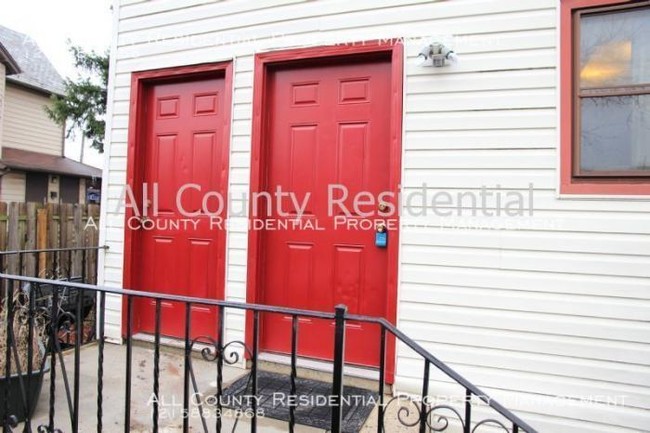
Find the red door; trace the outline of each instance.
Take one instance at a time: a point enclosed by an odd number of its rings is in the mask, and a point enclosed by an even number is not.
[[[138,220],[127,222],[134,231],[133,264],[131,270],[132,280],[138,289],[160,293],[215,299],[223,299],[225,233],[218,225],[212,224],[210,212],[218,212],[217,200],[208,200],[203,207],[203,196],[213,190],[226,198],[228,145],[225,130],[227,105],[224,100],[225,84],[223,78],[208,78],[151,85],[144,88],[144,115],[142,167],[142,178],[138,180],[147,183],[151,201],[144,204],[148,207],[148,221],[143,223]],[[183,304],[163,302],[161,328],[164,335],[180,337],[184,335],[185,313]],[[216,310],[196,305],[192,309],[192,336],[215,335]],[[138,331],[154,332],[154,303],[150,300],[141,300],[136,303],[134,318]],[[153,183],[158,185],[157,207],[153,195]]]
[[[350,313],[387,317],[387,284],[388,250],[375,246],[375,229],[354,227],[354,220],[367,222],[378,217],[376,204],[360,207],[359,212],[373,212],[370,218],[362,216],[353,210],[351,198],[343,203],[351,213],[345,225],[335,224],[335,218],[346,214],[338,205],[328,216],[328,185],[338,184],[346,187],[350,198],[363,190],[377,197],[381,192],[390,191],[390,89],[391,65],[389,61],[378,60],[360,62],[320,63],[312,66],[284,67],[269,71],[267,101],[266,175],[265,190],[271,194],[280,186],[284,192],[294,192],[299,203],[310,193],[306,208],[296,228],[266,229],[261,236],[260,259],[261,300],[266,304],[332,312],[336,304],[346,304]],[[347,328],[346,361],[363,365],[378,365],[379,333],[377,327],[351,322]],[[333,351],[333,322],[301,319],[299,325],[299,355],[324,359],[331,359]],[[262,324],[261,345],[264,350],[287,353],[290,349],[291,317],[267,316]],[[274,208],[267,218],[285,220]],[[292,209],[290,199],[283,199],[283,210]]]

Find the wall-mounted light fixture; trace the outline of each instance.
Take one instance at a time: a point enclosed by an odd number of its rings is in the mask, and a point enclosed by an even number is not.
[[[445,66],[447,60],[456,63],[458,58],[455,52],[443,44],[438,42],[435,42],[422,48],[417,58],[424,57],[424,61],[420,66],[437,67]]]

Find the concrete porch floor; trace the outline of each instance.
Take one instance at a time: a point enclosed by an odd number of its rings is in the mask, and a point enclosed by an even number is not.
[[[124,432],[125,394],[126,346],[106,344],[104,354],[103,403],[103,432]],[[160,362],[160,432],[182,432],[182,419],[184,362],[182,354],[178,350],[161,349]],[[154,356],[153,348],[134,344],[133,349],[130,432],[143,433],[152,431],[153,360]],[[87,345],[81,349],[80,376],[80,432],[97,432],[97,363],[98,351],[96,345]],[[206,397],[216,394],[216,363],[203,360],[197,353],[192,360],[199,391]],[[67,433],[71,431],[71,423],[62,375],[57,361],[55,415],[56,427]],[[33,419],[32,426],[47,425],[48,419],[50,384],[50,375],[46,374],[40,397]],[[225,408],[222,432],[250,432],[250,420],[244,416],[237,417],[234,410]],[[258,432],[288,432],[287,422],[261,417],[258,420]],[[249,371],[236,367],[224,366],[223,373],[224,388]],[[196,404],[190,404],[190,431],[204,432]],[[64,357],[71,389],[73,385],[74,351],[67,351]],[[417,427],[406,428],[396,423],[395,416],[387,416],[385,421],[394,420],[386,428],[386,432],[416,431]],[[365,432],[377,431],[377,408],[376,407],[360,431]],[[210,433],[215,431],[216,416],[214,410],[206,410],[206,420]],[[307,433],[324,431],[298,424],[295,431]]]

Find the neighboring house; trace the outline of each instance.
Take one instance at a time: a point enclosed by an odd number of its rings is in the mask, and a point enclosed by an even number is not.
[[[65,127],[57,124],[48,117],[44,107],[49,104],[52,95],[62,95],[64,91],[63,80],[35,42],[28,36],[0,26],[0,109],[0,201],[13,202],[86,203],[88,189],[98,188],[101,175],[101,170],[64,157]]]
[[[647,2],[603,0],[337,1],[116,1],[109,92],[104,199],[100,242],[110,246],[100,264],[100,284],[240,301],[259,302],[330,311],[336,303],[346,303],[353,313],[381,315],[543,433],[629,433],[647,431],[650,424],[650,204],[650,7]],[[356,190],[417,192],[428,186],[430,198],[414,197],[421,211],[437,192],[438,213],[407,215],[408,202],[384,199],[402,209],[403,228],[389,228],[387,248],[376,231],[333,230],[326,217],[324,231],[249,229],[249,202],[228,201],[229,230],[143,230],[130,224],[134,210],[120,205],[126,183],[140,193],[142,181],[160,183],[159,206],[168,218],[180,217],[173,196],[186,183],[235,197],[277,188],[314,195],[301,221],[322,217],[326,185],[334,180]],[[404,349],[387,348],[395,391],[417,392],[423,364]],[[331,327],[301,322],[299,336],[302,356],[327,359]],[[350,325],[350,362],[375,365],[377,349],[370,330]],[[261,352],[287,353],[291,319],[262,323]],[[424,45],[440,41],[457,52],[459,61],[436,68],[418,56]],[[107,297],[106,334],[117,342],[124,336],[122,299]],[[225,319],[227,340],[251,341],[250,320],[232,310]],[[494,192],[498,189],[526,196],[524,216],[507,218]],[[134,316],[135,331],[152,332],[140,319],[153,316],[150,305],[142,305]],[[437,376],[429,391],[444,395],[452,388]],[[167,320],[166,333],[178,336],[184,324],[182,320]],[[187,207],[198,210],[199,196],[191,195]],[[136,195],[137,206],[151,206],[150,199]],[[182,312],[169,310],[169,317],[182,318]]]

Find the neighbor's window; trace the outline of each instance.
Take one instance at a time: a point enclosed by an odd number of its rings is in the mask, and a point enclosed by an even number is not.
[[[573,158],[572,169],[574,177],[582,178],[625,179],[650,177],[650,2],[637,3],[576,10],[573,16]]]

